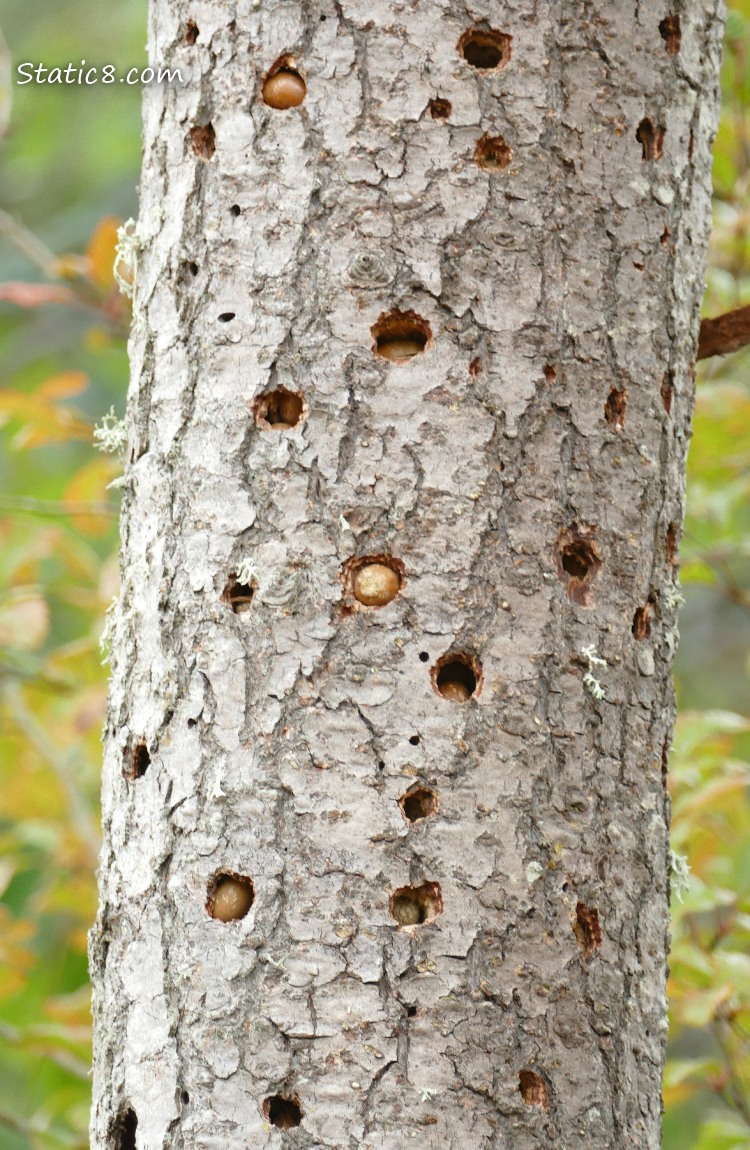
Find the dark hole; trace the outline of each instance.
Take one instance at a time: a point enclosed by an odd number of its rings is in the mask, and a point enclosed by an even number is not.
[[[675,55],[679,52],[681,44],[681,24],[679,15],[675,14],[668,14],[661,22],[659,26],[659,31],[665,43],[668,54]]]
[[[188,728],[192,728],[196,726],[197,724],[197,720],[193,718],[189,718],[187,721],[187,726]]]
[[[233,204],[230,209],[230,214],[236,218],[236,217],[240,216],[241,212],[241,207],[237,204]]]
[[[299,1126],[303,1115],[298,1102],[294,1099],[276,1095],[266,1100],[264,1108],[268,1121],[274,1126],[280,1129],[291,1129]]]
[[[581,581],[585,580],[590,568],[590,562],[583,547],[574,545],[570,545],[563,550],[561,557],[561,561],[563,569],[570,577]]]
[[[458,48],[466,61],[473,67],[484,70],[493,69],[508,62],[510,55],[511,37],[505,34],[489,30],[473,29],[464,33],[459,42]]]
[[[428,107],[431,117],[436,120],[446,120],[451,116],[452,110],[452,104],[447,99],[439,98],[429,100]]]
[[[188,263],[188,270],[192,276],[197,276],[199,272],[199,266],[196,262],[192,261]]]
[[[136,1150],[136,1131],[138,1123],[137,1116],[135,1112],[132,1108],[128,1108],[120,1117],[116,1125],[115,1137],[114,1141],[115,1145],[115,1150]]]
[[[605,406],[605,418],[608,424],[614,427],[617,431],[624,429],[626,408],[626,391],[613,388],[609,394]]]
[[[263,424],[280,431],[296,427],[302,421],[304,404],[301,396],[284,388],[279,388],[273,391],[263,394],[255,405],[256,417]]]
[[[646,604],[635,611],[632,626],[632,632],[637,641],[643,640],[649,637],[651,633],[650,605]]]
[[[228,603],[236,614],[250,609],[256,588],[253,584],[238,582],[236,574],[231,574],[222,596],[223,601]]]
[[[414,312],[401,312],[397,310],[385,315],[381,315],[378,322],[370,329],[375,341],[375,351],[381,357],[398,364],[405,363],[424,352],[430,342],[431,332],[429,324]]]
[[[199,35],[199,29],[197,25],[193,20],[189,20],[186,26],[184,38],[185,43],[189,45],[194,45],[196,42]]]
[[[477,143],[474,154],[474,162],[484,169],[492,171],[501,171],[508,167],[512,158],[512,150],[502,136],[489,137],[485,135]]]
[[[437,690],[443,697],[459,701],[465,701],[475,693],[477,686],[477,680],[475,672],[469,664],[461,660],[453,660],[445,663],[441,666],[437,674],[436,681]]]
[[[415,822],[427,818],[436,812],[437,806],[437,799],[435,793],[428,788],[419,788],[408,793],[401,799],[401,807],[406,818],[411,822]]]
[[[426,907],[417,899],[408,894],[400,894],[392,900],[391,912],[394,918],[403,925],[417,925],[426,922]]]
[[[319,20],[320,18],[320,22],[325,22],[327,18],[325,14],[321,14]]]
[[[669,524],[666,536],[666,553],[667,561],[672,565],[676,565],[678,557],[679,551],[678,529],[676,524],[673,522]]]
[[[417,1006],[411,1005],[406,1007],[406,1013],[408,1017],[412,1017],[416,1016],[417,1012]]]
[[[409,739],[409,743],[414,746],[419,745],[420,741],[420,735],[412,735]]]
[[[381,760],[382,761],[379,761],[377,765],[379,771],[384,771],[385,769],[385,762]]]
[[[133,749],[131,754],[128,774],[131,779],[135,780],[144,776],[151,762],[149,751],[145,743],[139,743]]]
[[[425,662],[429,662],[429,654],[423,651],[419,653],[419,657],[420,661]]]
[[[663,128],[656,126],[650,118],[646,117],[641,121],[636,132],[636,139],[642,146],[643,161],[656,161],[662,158],[665,132]]]
[[[184,1089],[181,1094],[181,1100],[183,1105],[187,1105],[190,1100],[189,1093]]]
[[[214,155],[215,149],[215,131],[211,123],[204,125],[199,125],[192,128],[190,133],[192,148],[195,154],[206,160],[210,159]]]
[[[235,318],[236,313],[232,312],[221,313],[218,317],[219,321],[224,323],[229,322]]]

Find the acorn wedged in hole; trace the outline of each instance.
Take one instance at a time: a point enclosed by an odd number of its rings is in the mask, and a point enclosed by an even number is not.
[[[378,345],[378,354],[389,361],[399,363],[405,363],[424,352],[425,348],[424,343],[406,337],[383,340]]]
[[[223,922],[235,921],[245,917],[253,904],[254,898],[254,892],[252,884],[249,880],[240,880],[226,875],[219,878],[210,903],[210,912],[212,917]]]
[[[352,579],[354,595],[358,602],[366,606],[382,606],[394,599],[400,590],[401,580],[397,571],[382,563],[375,562],[365,564],[355,569]]]
[[[306,84],[300,75],[291,69],[282,69],[267,78],[263,85],[262,92],[263,100],[268,106],[278,110],[286,110],[301,105],[305,99],[306,91]]]

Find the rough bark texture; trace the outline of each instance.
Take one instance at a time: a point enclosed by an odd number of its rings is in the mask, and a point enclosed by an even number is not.
[[[459,1150],[658,1147],[668,918],[666,758],[671,726],[678,545],[709,207],[710,146],[716,119],[722,0],[479,0],[151,1],[151,63],[181,68],[185,83],[147,92],[123,544],[123,589],[116,623],[105,765],[101,916],[91,938],[97,1038],[92,1144],[98,1150],[279,1147]],[[354,599],[352,557],[391,556],[401,590],[388,605],[365,607]],[[208,913],[220,871],[252,879],[254,902],[246,917],[224,923]],[[284,111],[263,103],[261,85],[282,57],[307,82],[304,103]],[[399,320],[418,353],[400,364],[373,352],[379,321],[394,309],[422,318]],[[441,658],[465,655],[456,695],[477,688],[467,701],[439,695]]]

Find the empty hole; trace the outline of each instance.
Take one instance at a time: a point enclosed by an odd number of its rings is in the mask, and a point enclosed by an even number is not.
[[[434,688],[444,699],[460,702],[465,702],[477,693],[481,674],[479,662],[470,655],[460,654],[444,656],[432,669],[431,676]]]
[[[597,949],[601,948],[603,943],[598,911],[579,902],[576,908],[576,919],[574,925],[574,932],[584,954],[584,958],[589,958]]]
[[[132,781],[143,777],[151,763],[150,754],[145,742],[140,742],[133,748],[129,758],[129,762],[125,773]]]
[[[196,277],[199,273],[199,266],[195,261],[190,261],[187,266],[191,276]]]
[[[197,25],[193,20],[189,20],[186,26],[184,37],[184,42],[189,45],[194,45],[198,39],[199,33],[199,29]]]
[[[503,136],[492,136],[484,135],[476,144],[473,159],[478,166],[490,171],[502,171],[508,167],[512,158],[512,151]]]
[[[221,598],[225,602],[229,604],[235,613],[241,613],[248,610],[251,606],[256,588],[254,583],[239,582],[235,573],[231,573]]]
[[[408,741],[411,745],[415,746],[419,745],[420,741],[420,736],[416,734],[411,736]]]
[[[428,662],[430,657],[426,651],[420,652],[418,657],[421,662]]]
[[[643,161],[657,161],[662,158],[665,133],[664,129],[655,125],[651,119],[647,117],[641,121],[636,132],[636,138],[642,146]]]
[[[299,1126],[303,1116],[298,1097],[287,1097],[280,1095],[275,1095],[265,1099],[262,1106],[263,1113],[267,1121],[272,1125],[280,1129],[291,1129]]]
[[[230,212],[233,217],[239,217],[241,214],[241,207],[237,204],[233,204],[230,208]]]
[[[194,718],[189,718],[187,721],[187,727],[190,728],[194,728],[197,724],[197,720]]]
[[[274,70],[266,79],[262,88],[262,97],[267,106],[277,110],[286,110],[301,105],[305,99],[306,91],[305,81],[295,69],[281,65]]]
[[[256,421],[262,427],[279,431],[291,429],[297,426],[304,418],[304,402],[302,396],[298,393],[281,387],[272,391],[262,394],[254,405],[254,409]]]
[[[660,392],[663,405],[665,412],[669,415],[671,411],[674,387],[672,373],[668,371],[663,376]]]
[[[402,562],[389,555],[381,554],[362,557],[349,561],[344,565],[343,577],[347,593],[363,606],[370,607],[381,607],[386,605],[396,597],[403,586],[404,578],[404,568]]]
[[[420,786],[412,789],[403,795],[399,802],[402,811],[406,819],[410,822],[416,822],[427,818],[436,813],[438,809],[438,799],[436,793],[429,788]]]
[[[661,759],[661,776],[662,786],[665,791],[668,787],[668,770],[669,762],[670,742],[669,738],[666,738],[662,746]]]
[[[664,41],[668,54],[673,56],[679,53],[681,42],[681,26],[679,14],[668,14],[661,22],[659,26],[660,33]]]
[[[187,1090],[183,1090],[181,1093],[181,1100],[183,1105],[189,1104],[190,1099],[189,1094]]]
[[[469,372],[472,377],[475,378],[480,374],[481,370],[481,361],[478,357],[471,360],[469,367]]]
[[[190,130],[190,135],[193,152],[198,156],[204,159],[208,160],[214,155],[215,149],[215,132],[211,123],[195,126]]]
[[[678,533],[677,524],[673,522],[669,524],[666,535],[666,557],[669,564],[673,566],[677,564],[679,550]]]
[[[651,608],[649,603],[637,609],[634,614],[632,626],[632,632],[636,640],[644,640],[651,636]]]
[[[689,139],[688,150],[687,154],[690,161],[693,157],[695,140],[694,132],[691,128]]]
[[[606,401],[604,411],[606,422],[617,431],[622,431],[625,425],[626,401],[627,391],[613,388],[610,392]]]
[[[245,917],[253,905],[255,898],[254,884],[251,878],[231,871],[218,871],[208,883],[206,909],[211,917],[223,922],[235,921]]]
[[[540,1076],[529,1070],[522,1070],[519,1075],[519,1089],[525,1102],[529,1105],[537,1105],[548,1111],[550,1109],[548,1092],[546,1084]]]
[[[598,550],[592,539],[583,534],[577,526],[574,525],[559,538],[556,557],[558,577],[567,585],[568,595],[573,602],[585,606],[592,583],[602,565]]]
[[[457,47],[459,52],[472,67],[483,70],[495,69],[505,67],[510,60],[512,37],[506,34],[489,29],[475,29],[465,31],[459,41]]]
[[[382,314],[370,330],[375,342],[373,351],[380,356],[397,364],[403,364],[424,352],[431,345],[432,339],[430,325],[413,311],[402,312],[398,310]]]
[[[543,372],[546,382],[551,383],[555,382],[557,377],[557,369],[555,364],[548,364],[543,367]]]
[[[386,766],[385,762],[381,760],[382,761],[379,761],[377,765],[380,772],[384,771]]]
[[[137,1115],[132,1108],[127,1108],[117,1119],[114,1129],[114,1144],[115,1150],[136,1150],[136,1131],[138,1123]]]
[[[417,1008],[414,1004],[406,1007],[406,1013],[408,1017],[415,1017],[417,1013]]]
[[[443,98],[438,98],[429,100],[428,109],[432,118],[436,120],[446,120],[451,116],[452,110],[452,106],[451,102]]]
[[[439,884],[432,882],[426,882],[418,886],[408,886],[400,888],[390,896],[390,914],[402,926],[420,925],[432,921],[438,915],[443,913],[443,902]]]
[[[236,313],[232,312],[224,312],[226,313],[221,313],[218,317],[219,322],[225,323],[232,321],[235,317]]]

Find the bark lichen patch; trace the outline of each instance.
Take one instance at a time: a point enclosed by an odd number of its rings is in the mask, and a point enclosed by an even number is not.
[[[300,393],[293,391],[282,386],[271,391],[261,394],[253,404],[253,412],[255,420],[258,426],[266,430],[283,431],[295,428],[306,418],[307,412],[303,397]]]
[[[566,586],[570,600],[581,606],[588,606],[592,585],[602,565],[601,557],[597,546],[590,534],[574,524],[563,532],[559,538],[556,550],[556,562],[558,577]]]
[[[665,129],[655,124],[651,117],[644,117],[636,131],[636,138],[642,147],[643,160],[648,162],[661,160],[663,154],[663,149],[665,134]]]
[[[222,601],[228,604],[234,613],[241,613],[250,610],[257,587],[255,581],[242,582],[236,573],[231,573],[221,597]]]
[[[293,1129],[299,1126],[304,1115],[297,1095],[286,1096],[282,1095],[274,1095],[266,1098],[263,1103],[261,1109],[264,1117],[271,1125],[283,1130]]]
[[[529,1069],[520,1070],[519,1079],[519,1090],[526,1104],[542,1107],[546,1112],[550,1110],[549,1094],[546,1083],[542,1077]]]
[[[603,940],[598,911],[587,906],[583,902],[578,902],[576,908],[576,915],[573,927],[576,938],[582,950],[585,959],[590,958],[596,950],[602,948]]]
[[[659,23],[659,31],[665,43],[666,49],[669,55],[674,56],[679,53],[681,45],[681,25],[680,16],[675,13],[670,13]]]
[[[632,633],[636,640],[640,641],[649,638],[651,633],[651,604],[649,602],[637,609],[634,614],[632,625]]]
[[[434,120],[441,121],[447,120],[452,115],[452,105],[450,101],[446,99],[438,97],[430,100],[428,104],[428,109],[431,116]]]
[[[405,793],[399,801],[399,805],[406,820],[411,823],[422,821],[437,813],[439,805],[438,796],[431,788],[424,786],[415,786]]]
[[[623,430],[625,425],[625,417],[627,405],[627,391],[623,389],[612,388],[605,403],[604,413],[606,422],[618,432]]]
[[[457,50],[470,66],[480,70],[492,70],[504,68],[510,60],[512,40],[510,35],[491,29],[472,28],[465,31],[458,41]]]
[[[427,881],[418,886],[405,886],[394,891],[390,898],[390,914],[402,926],[406,927],[420,925],[431,922],[439,915],[443,913],[444,908],[440,885],[435,882]]]
[[[442,698],[463,703],[480,693],[483,679],[480,662],[476,656],[464,652],[448,653],[437,661],[430,672],[433,688]]]
[[[151,762],[150,754],[146,742],[140,741],[132,749],[128,758],[123,772],[130,780],[134,781],[144,776]]]
[[[383,313],[372,327],[371,332],[374,342],[373,353],[398,365],[402,365],[429,349],[432,343],[432,333],[429,323],[412,310],[402,312],[396,309],[388,313]]]
[[[286,110],[297,107],[303,103],[306,95],[306,84],[299,71],[294,57],[288,54],[284,54],[278,58],[268,70],[262,86],[262,97],[267,106],[277,110]]]
[[[191,145],[194,153],[201,158],[205,160],[210,160],[215,152],[215,131],[211,122],[204,125],[197,125],[192,128],[190,132]]]
[[[496,172],[503,171],[510,165],[512,157],[512,150],[502,135],[492,136],[485,134],[477,142],[472,160],[480,167],[486,170]]]
[[[381,553],[350,559],[343,565],[342,578],[346,595],[355,601],[354,608],[377,608],[387,605],[400,593],[405,581],[405,565],[398,559],[388,554]]]
[[[252,879],[233,871],[221,870],[212,877],[208,884],[206,910],[211,917],[223,922],[236,921],[245,917],[255,901],[255,887]]]
[[[136,1132],[138,1121],[135,1110],[130,1106],[122,1110],[113,1124],[111,1142],[113,1150],[136,1150]]]

